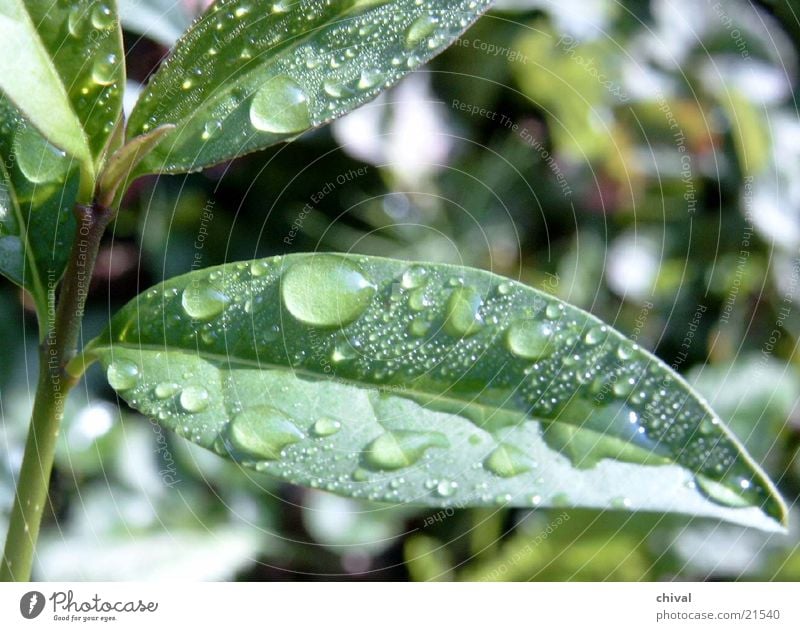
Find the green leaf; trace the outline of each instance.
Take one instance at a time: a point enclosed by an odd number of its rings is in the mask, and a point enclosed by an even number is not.
[[[587,313],[524,285],[483,271],[446,265],[412,264],[381,258],[303,253],[192,272],[154,287],[124,307],[87,351],[105,364],[110,385],[131,405],[186,438],[242,464],[289,481],[359,498],[437,506],[505,504],[520,506],[577,506],[670,512],[715,517],[767,529],[778,529],[786,511],[772,484],[698,395],[667,366]]]
[[[94,173],[95,165],[120,114],[124,73],[122,44],[115,3],[111,0],[80,0],[76,2],[25,2],[21,0],[0,0],[0,88],[48,141],[79,160],[90,175]]]
[[[490,0],[451,0],[432,2],[409,0],[350,0],[324,3],[313,0],[258,2],[247,0],[221,0],[212,5],[184,36],[146,88],[130,117],[128,132],[130,138],[167,123],[178,127],[143,163],[143,172],[182,172],[196,170],[292,138],[309,129],[321,125],[361,105],[441,51],[455,39],[491,4]]]
[[[5,97],[0,96],[0,198],[0,273],[29,291],[33,297],[40,315],[47,312],[47,293],[60,278],[66,265],[69,249],[75,230],[75,220],[71,210],[77,195],[79,178],[78,170],[69,157],[44,139],[40,133],[27,121]]]

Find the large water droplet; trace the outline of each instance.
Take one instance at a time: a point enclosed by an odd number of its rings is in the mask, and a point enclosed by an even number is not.
[[[428,449],[435,447],[442,448],[448,447],[449,443],[445,435],[438,432],[422,432],[403,430],[397,430],[383,434],[370,443],[366,450],[365,455],[366,462],[373,468],[385,470],[391,470],[398,469],[412,465],[420,459]]]
[[[206,279],[191,281],[183,291],[181,299],[181,303],[185,311],[190,317],[201,320],[205,320],[210,319],[220,314],[224,309],[226,304],[230,301],[229,297],[219,290]]]
[[[405,44],[408,49],[414,48],[425,39],[431,35],[435,31],[437,23],[436,19],[429,15],[423,15],[418,18],[411,24],[406,33]]]
[[[415,289],[427,285],[428,275],[427,269],[421,266],[413,266],[404,272],[401,278],[401,286],[407,289]]]
[[[116,54],[110,54],[100,57],[95,61],[92,67],[92,78],[94,82],[100,85],[111,85],[116,79],[116,73],[118,66],[118,60]]]
[[[336,434],[342,428],[341,422],[330,418],[324,417],[315,422],[313,428],[314,433],[318,436],[324,437]]]
[[[471,336],[479,331],[484,325],[479,313],[483,301],[477,291],[469,287],[457,287],[451,294],[446,306],[446,319],[444,327],[445,332],[452,336],[459,337]]]
[[[551,341],[553,330],[550,324],[530,319],[516,322],[511,325],[506,334],[506,342],[510,351],[520,357],[533,360],[543,358],[551,354],[555,349]]]
[[[504,478],[508,478],[516,476],[531,470],[535,465],[531,458],[524,452],[513,445],[504,444],[497,447],[487,458],[484,463],[486,468],[494,474]]]
[[[70,35],[77,38],[83,37],[88,29],[89,23],[87,19],[88,13],[87,7],[82,3],[74,3],[69,9],[67,19],[67,24]]]
[[[108,367],[106,373],[109,384],[116,390],[127,390],[136,386],[140,375],[138,366],[134,362],[125,359],[121,359],[112,362]]]
[[[106,30],[115,24],[114,14],[108,6],[102,3],[96,3],[91,11],[91,22],[94,27],[100,30]]]
[[[61,182],[69,167],[69,159],[66,154],[45,140],[32,126],[28,125],[15,135],[13,145],[18,166],[28,180],[34,183]]]
[[[351,322],[360,316],[368,306],[376,289],[364,276],[356,265],[342,258],[330,255],[313,255],[291,266],[282,276],[281,291],[283,302],[289,312],[300,321],[313,326],[328,327],[341,327]]]
[[[303,88],[292,79],[283,75],[279,75],[268,80],[254,95],[250,107],[250,120],[254,128],[263,131],[282,134],[301,132],[311,125],[307,95]]]
[[[209,403],[209,393],[203,386],[188,386],[180,393],[179,401],[182,408],[189,413],[195,413],[200,412],[207,408]]]
[[[248,455],[267,460],[276,460],[280,458],[281,452],[285,447],[298,442],[304,438],[303,432],[276,409],[269,406],[257,406],[241,412],[234,417],[229,428],[229,439],[235,450],[243,452]]]

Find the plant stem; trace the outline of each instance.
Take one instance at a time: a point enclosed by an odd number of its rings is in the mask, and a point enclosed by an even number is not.
[[[78,225],[54,317],[45,326],[47,334],[40,348],[40,367],[36,395],[13,508],[0,573],[0,581],[26,581],[30,579],[33,556],[45,504],[48,498],[48,490],[58,434],[63,416],[66,395],[77,381],[66,372],[66,364],[76,354],[87,294],[102,236],[112,216],[108,209],[95,204],[88,206],[78,204],[75,208]]]

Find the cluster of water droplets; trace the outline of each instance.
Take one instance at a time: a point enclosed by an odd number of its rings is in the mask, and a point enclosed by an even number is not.
[[[58,0],[56,9],[52,8],[41,16],[41,30],[46,33],[43,38],[52,55],[57,69],[63,78],[71,102],[84,128],[92,150],[95,155],[102,149],[111,131],[121,104],[121,85],[124,63],[116,13],[113,5],[105,0]]]
[[[218,1],[195,25],[152,81],[131,117],[131,129],[144,132],[166,122],[184,121],[193,128],[184,140],[201,152],[226,153],[227,145],[252,149],[293,135],[337,117],[371,98],[435,54],[462,31],[490,4],[487,0],[450,0],[438,3],[423,3],[416,0],[393,2],[370,0],[273,2],[269,12],[247,0]]]
[[[601,456],[627,460],[632,447],[659,455],[657,462],[675,461],[697,474],[697,483],[711,498],[731,506],[753,504],[766,493],[713,415],[680,382],[650,356],[587,314],[521,285],[479,271],[334,255],[299,255],[227,266],[196,274],[182,290],[169,286],[149,291],[114,321],[117,342],[171,345],[200,352],[228,366],[291,367],[305,374],[379,387],[395,396],[409,398],[433,411],[458,414],[495,438],[475,464],[501,481],[535,471],[537,464],[521,447],[498,439],[508,427],[543,420],[556,427],[570,427],[613,439],[618,447],[598,452]],[[322,438],[339,433],[341,421],[320,418],[312,429],[302,425],[309,419],[287,419],[285,412],[246,408],[233,415],[222,450],[242,455],[251,463],[279,461],[284,448],[300,443],[293,457],[280,465],[286,473],[298,474],[305,437]],[[447,432],[391,428],[363,445],[360,472],[406,470],[454,445]],[[198,386],[177,396],[181,409],[189,415],[204,409]],[[134,376],[112,363],[108,379],[115,386]],[[574,450],[564,449],[564,454],[574,459]],[[631,461],[653,464],[638,456]]]

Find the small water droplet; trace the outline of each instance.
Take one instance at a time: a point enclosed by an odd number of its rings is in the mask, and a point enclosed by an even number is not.
[[[492,451],[485,461],[485,467],[494,474],[504,478],[508,478],[516,476],[531,470],[535,465],[531,458],[524,452],[515,446],[507,444],[502,444]]]
[[[97,29],[102,30],[106,30],[112,27],[115,23],[114,13],[112,11],[108,6],[102,3],[96,3],[91,11],[91,24]]]
[[[370,443],[365,452],[365,458],[367,463],[374,468],[384,470],[392,470],[407,467],[418,461],[428,449],[435,447],[442,448],[448,447],[449,443],[444,435],[438,432],[422,432],[402,430],[398,430],[390,432],[386,432]]]
[[[209,279],[192,280],[183,291],[181,301],[184,311],[192,318],[200,320],[207,320],[219,315],[230,301],[229,297],[213,285]]]
[[[446,309],[446,320],[444,326],[445,332],[454,337],[467,337],[475,334],[483,328],[483,321],[479,312],[483,302],[478,292],[471,287],[459,287],[453,290],[447,302]]]
[[[234,450],[244,452],[248,455],[267,460],[275,460],[279,459],[284,448],[301,440],[305,437],[302,431],[285,417],[281,412],[270,406],[257,406],[239,413],[234,417],[228,430],[229,439]]]
[[[506,342],[509,350],[516,355],[525,359],[535,360],[549,356],[555,349],[551,341],[553,330],[552,326],[545,322],[528,319],[513,323],[509,328],[506,334]]]
[[[117,79],[116,75],[118,67],[118,59],[116,55],[112,53],[104,56],[100,56],[94,63],[92,67],[92,80],[99,85],[110,85]]]
[[[436,493],[441,497],[449,497],[453,495],[457,489],[458,484],[455,482],[444,480],[438,483],[436,487]]]
[[[181,386],[179,384],[172,382],[163,382],[156,385],[154,393],[157,398],[162,400],[170,398],[176,395],[181,390]]]
[[[186,412],[193,413],[200,412],[207,408],[209,401],[209,393],[203,386],[187,386],[181,393],[179,399],[180,405]]]
[[[406,33],[405,40],[405,45],[407,49],[413,49],[435,31],[437,24],[436,19],[432,16],[426,14],[418,18],[411,24]]]
[[[323,437],[330,436],[339,432],[342,426],[340,421],[325,417],[320,419],[319,419],[314,423],[313,430],[316,435]]]
[[[112,388],[116,390],[127,390],[133,388],[137,384],[139,377],[139,368],[134,362],[125,359],[121,359],[112,362],[108,367],[106,373],[107,379]]]

